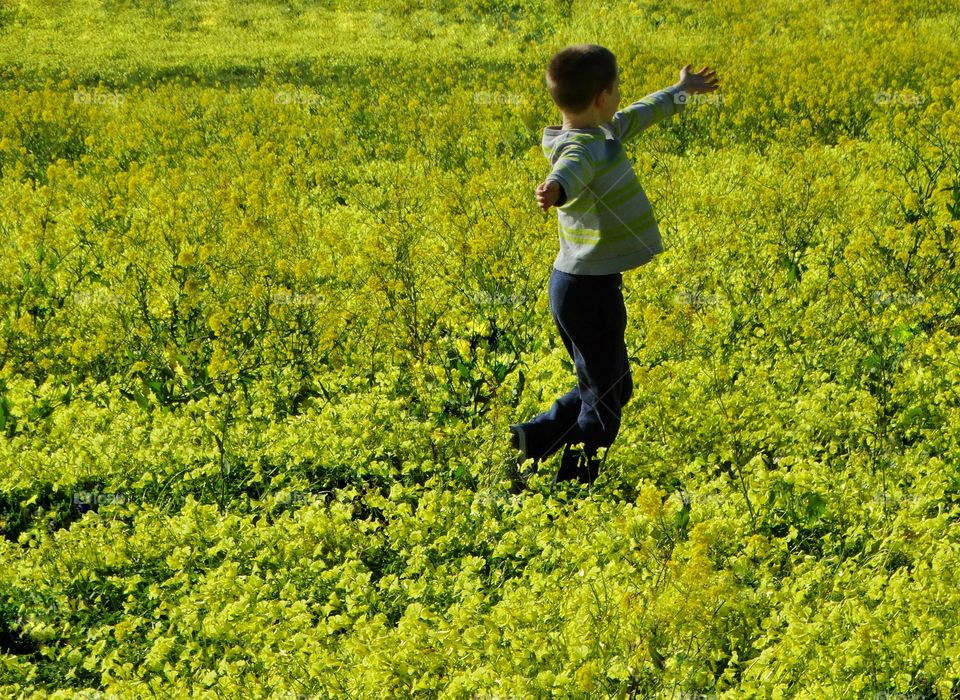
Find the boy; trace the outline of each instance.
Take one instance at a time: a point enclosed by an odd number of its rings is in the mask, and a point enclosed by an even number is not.
[[[553,56],[546,72],[546,86],[563,116],[562,125],[546,126],[541,147],[554,168],[536,190],[537,204],[544,210],[557,206],[560,250],[553,264],[549,285],[550,311],[565,347],[576,366],[577,383],[548,410],[525,423],[511,425],[511,445],[522,453],[518,466],[531,457],[535,464],[566,446],[553,482],[575,479],[592,485],[600,465],[597,455],[598,447],[609,448],[619,432],[622,406],[631,398],[633,388],[625,342],[626,314],[622,291],[622,273],[644,264],[662,251],[661,237],[651,207],[621,144],[665,118],[684,110],[689,94],[710,92],[719,88],[714,71],[688,72],[692,65],[683,66],[678,83],[648,95],[619,112],[619,74],[614,55],[602,46],[583,44],[566,47]],[[516,469],[511,472],[514,493],[525,486]],[[583,443],[583,452],[571,450],[571,445]]]

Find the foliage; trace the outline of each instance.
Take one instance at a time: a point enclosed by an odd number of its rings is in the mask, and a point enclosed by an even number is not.
[[[97,0],[0,2],[0,247],[0,692],[5,697],[419,697],[960,698],[960,508],[960,276],[960,81],[956,80],[958,12],[931,2],[767,3],[502,1],[360,3]],[[556,216],[536,210],[532,190],[546,172],[539,132],[558,117],[542,82],[545,62],[563,44],[601,42],[619,56],[625,101],[669,84],[684,63],[716,67],[723,89],[627,146],[659,219],[667,250],[654,261],[623,276],[634,394],[596,487],[548,489],[549,468],[520,496],[507,496],[508,424],[531,418],[569,387],[574,369],[552,326],[546,285],[556,247]]]

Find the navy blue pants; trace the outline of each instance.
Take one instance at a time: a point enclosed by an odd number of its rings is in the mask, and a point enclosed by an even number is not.
[[[626,311],[622,293],[622,272],[598,276],[569,274],[554,268],[549,281],[549,297],[552,316],[564,345],[575,365],[577,380],[573,388],[556,400],[549,410],[520,425],[525,432],[526,456],[542,460],[567,444],[583,443],[586,452],[594,453],[598,448],[610,446],[619,432],[622,407],[631,398],[633,386],[625,342]]]

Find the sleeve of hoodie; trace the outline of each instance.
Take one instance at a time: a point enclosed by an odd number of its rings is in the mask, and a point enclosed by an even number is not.
[[[546,181],[555,181],[562,187],[562,194],[555,206],[560,206],[577,198],[592,180],[595,170],[594,163],[586,147],[582,143],[570,142],[561,147],[561,151],[554,162],[552,172],[547,176]]]
[[[646,129],[675,114],[682,112],[686,108],[688,94],[675,85],[647,95],[622,110],[616,112],[610,122],[614,132],[622,143],[630,140]]]

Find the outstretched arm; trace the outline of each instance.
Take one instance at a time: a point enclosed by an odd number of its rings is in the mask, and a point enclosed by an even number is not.
[[[681,69],[680,78],[674,85],[646,96],[615,114],[610,122],[614,132],[622,142],[632,139],[641,132],[666,118],[684,110],[690,94],[711,92],[719,88],[715,72],[706,67],[697,72],[690,72],[691,64],[687,64]]]
[[[576,198],[593,179],[594,171],[594,164],[586,147],[576,143],[569,143],[564,147],[551,172],[543,182],[537,186],[537,197],[538,205],[546,212],[550,206],[558,206]]]

